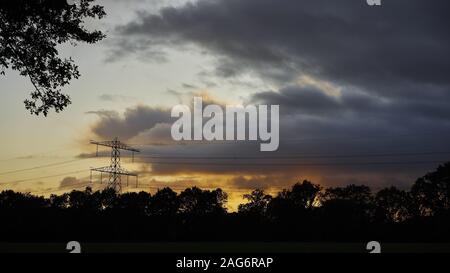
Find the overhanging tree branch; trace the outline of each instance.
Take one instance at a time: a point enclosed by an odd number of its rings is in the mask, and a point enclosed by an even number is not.
[[[77,42],[96,43],[105,37],[103,33],[97,30],[88,32],[83,26],[83,20],[88,17],[101,19],[105,14],[102,6],[92,4],[96,0],[79,0],[77,4],[69,4],[64,0],[8,0],[0,2],[0,66],[2,70],[0,74],[4,74],[6,68],[11,68],[19,71],[21,75],[29,77],[34,88],[29,99],[25,100],[25,107],[33,114],[42,114],[46,116],[51,108],[58,112],[64,110],[71,102],[69,96],[61,92],[61,88],[70,83],[73,78],[78,78],[80,74],[72,59],[60,59],[56,46],[68,42],[75,46]]]

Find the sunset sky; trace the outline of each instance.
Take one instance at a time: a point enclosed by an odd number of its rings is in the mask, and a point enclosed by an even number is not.
[[[306,178],[325,187],[351,184],[368,184],[375,190],[392,185],[402,188],[408,188],[417,177],[450,160],[450,37],[448,29],[450,2],[443,0],[432,1],[406,0],[384,1],[382,7],[369,7],[364,0],[331,1],[313,0],[104,0],[98,2],[106,8],[107,16],[100,21],[85,22],[89,29],[101,29],[108,37],[95,45],[61,46],[61,56],[72,57],[79,66],[81,77],[63,90],[72,97],[72,105],[60,114],[50,113],[48,117],[31,116],[24,108],[23,101],[32,89],[30,81],[10,69],[0,79],[0,138],[1,142],[0,167],[0,189],[13,189],[45,195],[67,191],[88,185],[90,167],[105,167],[109,162],[107,148],[95,159],[95,146],[89,144],[89,140],[107,140],[117,137],[141,150],[134,163],[128,158],[123,158],[123,166],[139,173],[140,189],[131,184],[125,191],[155,190],[168,186],[177,190],[196,185],[206,189],[220,187],[230,194],[230,208],[234,209],[243,194],[254,188],[262,188],[273,193]],[[280,104],[280,149],[276,152],[260,152],[258,143],[217,142],[209,143],[173,142],[170,135],[170,109],[178,103],[191,105],[193,96],[203,96],[205,101],[221,104]],[[102,188],[95,175],[94,188]]]

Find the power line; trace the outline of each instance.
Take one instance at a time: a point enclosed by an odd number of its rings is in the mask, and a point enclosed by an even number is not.
[[[9,184],[13,184],[22,183],[26,182],[35,181],[39,179],[43,179],[57,177],[67,175],[80,173],[85,172],[89,172],[89,170],[83,169],[84,170],[80,170],[71,172],[61,173],[53,175],[38,177],[27,179],[18,180],[9,182],[1,183],[0,184],[0,185]]]
[[[280,167],[285,166],[346,166],[373,165],[380,165],[384,166],[389,165],[410,165],[433,164],[439,164],[443,161],[420,161],[398,162],[349,162],[327,163],[251,163],[245,162],[241,163],[217,162],[168,162],[154,161],[152,162],[148,162],[149,164],[164,165],[178,165],[215,166],[276,166]],[[68,172],[45,176],[26,179],[17,180],[9,182],[0,183],[0,185],[21,183],[33,181],[40,179],[50,178],[72,174],[80,173],[84,172],[88,172],[90,170],[78,170],[76,171]]]
[[[53,163],[49,164],[41,165],[33,167],[8,171],[0,173],[0,176],[3,175],[16,173],[21,172],[29,171],[38,169],[51,167],[56,166],[63,165],[75,162],[86,159],[88,158],[78,158],[80,159],[76,159],[67,161]]]
[[[225,159],[236,160],[244,160],[250,159],[261,160],[284,159],[290,159],[313,158],[349,158],[372,157],[391,157],[414,156],[437,155],[450,155],[450,152],[419,152],[415,153],[392,153],[366,154],[332,155],[296,155],[274,156],[267,156],[263,157],[259,156],[148,156],[144,155],[140,156],[137,156],[137,158],[142,158],[165,159],[185,159],[190,160],[201,159],[205,160],[216,159],[220,159],[227,160]]]
[[[239,163],[217,162],[172,162],[150,161],[149,164],[164,165],[197,165],[220,166],[348,166],[371,165],[410,165],[433,164],[439,164],[443,161],[422,161],[400,162],[348,162],[326,163],[251,163],[245,162]]]
[[[284,159],[291,159],[314,158],[348,158],[371,157],[393,157],[410,156],[443,155],[449,155],[450,153],[446,151],[444,152],[433,152],[391,153],[380,153],[358,154],[352,154],[344,155],[346,154],[328,155],[290,155],[262,157],[260,156],[180,156],[176,155],[156,156],[148,156],[144,155],[140,156],[137,156],[137,158],[166,159],[180,159],[193,160],[197,159],[202,160],[218,159],[223,160],[244,160],[250,159],[261,160]],[[26,168],[3,172],[0,175],[4,175],[33,170],[55,166],[63,165],[87,159],[91,159],[95,157],[90,157],[86,158],[80,158],[72,160],[53,163]]]
[[[318,137],[292,138],[284,138],[280,139],[280,142],[285,143],[292,143],[312,141],[320,141],[343,140],[362,140],[366,139],[373,140],[378,140],[384,138],[392,139],[397,138],[420,138],[432,136],[434,137],[438,136],[443,138],[450,135],[450,132],[446,131],[438,132],[428,133],[425,132],[421,133],[408,133],[392,135],[384,134],[374,134],[366,135],[340,136]],[[245,142],[237,140],[215,140],[213,141],[182,141],[172,142],[168,143],[164,142],[133,144],[131,145],[138,146],[161,146],[174,145],[197,144],[206,144],[227,145],[239,143],[242,144],[250,144],[250,142]]]
[[[19,156],[7,158],[4,158],[0,159],[0,162],[16,160],[30,159],[34,159],[36,156],[40,156],[46,154],[52,153],[58,151],[64,150],[65,149],[57,148],[59,149],[49,150],[51,151],[37,153],[24,156]]]

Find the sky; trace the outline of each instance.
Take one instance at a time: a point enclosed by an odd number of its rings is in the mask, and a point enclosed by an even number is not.
[[[107,16],[100,21],[84,22],[89,29],[101,29],[108,37],[94,45],[62,45],[59,49],[62,56],[72,57],[79,67],[81,77],[63,90],[72,97],[72,104],[62,113],[51,113],[47,118],[32,116],[24,109],[23,101],[32,89],[29,80],[10,70],[0,78],[0,136],[2,151],[0,158],[0,189],[12,189],[46,195],[83,187],[89,182],[89,168],[109,165],[108,150],[101,149],[99,157],[95,157],[95,146],[89,144],[89,140],[109,140],[117,137],[141,150],[134,163],[124,152],[123,166],[140,174],[138,188],[130,184],[125,191],[148,190],[152,192],[167,186],[180,190],[194,185],[207,189],[220,187],[230,194],[230,208],[234,210],[244,194],[255,188],[262,188],[273,194],[305,178],[326,187],[365,183],[375,190],[392,185],[406,189],[420,176],[449,160],[450,152],[450,36],[448,31],[450,2],[443,0],[430,1],[410,0],[383,1],[380,7],[369,7],[364,0],[333,1],[329,0],[104,0],[97,2],[105,7]],[[280,146],[277,152],[259,152],[259,144],[251,142],[173,142],[170,133],[170,108],[180,103],[190,105],[194,96],[202,96],[207,103],[228,104],[257,104],[280,105]],[[94,176],[93,188],[102,188],[98,177]]]

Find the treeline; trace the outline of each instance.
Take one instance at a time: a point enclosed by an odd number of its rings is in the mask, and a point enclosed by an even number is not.
[[[161,189],[152,195],[146,192],[117,194],[112,189],[94,192],[89,188],[83,191],[74,191],[60,195],[52,195],[48,198],[10,191],[0,192],[0,241],[60,241],[77,240],[98,242],[103,241],[258,241],[356,241],[378,240],[401,242],[450,242],[450,163],[446,163],[417,180],[407,192],[392,186],[373,193],[369,187],[362,185],[349,185],[345,187],[325,188],[308,181],[301,182],[272,196],[259,189],[245,195],[246,203],[239,205],[238,212],[226,212],[227,194],[220,189],[209,191],[194,187],[186,189],[178,194],[169,188]]]

